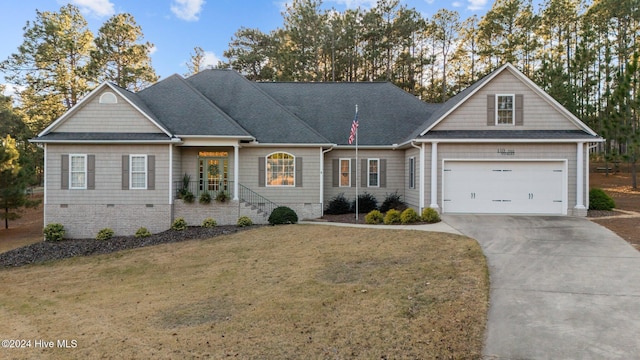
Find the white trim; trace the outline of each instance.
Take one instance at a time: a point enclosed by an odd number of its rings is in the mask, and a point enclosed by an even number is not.
[[[591,143],[604,142],[606,139],[601,138],[585,140],[587,139],[517,139],[501,138],[479,139],[470,139],[461,138],[457,139],[416,139],[415,142],[422,143],[431,143],[435,142],[442,143],[536,143],[540,144],[551,143]]]
[[[425,189],[426,177],[425,160],[426,146],[423,142],[420,147],[420,180],[419,199],[420,203],[419,208],[419,214],[422,214],[422,211],[425,206]]]
[[[265,158],[265,187],[272,187],[277,188],[284,187],[286,188],[291,187],[295,187],[296,181],[296,156],[288,152],[284,151],[277,151],[266,155]],[[279,185],[270,185],[268,179],[269,181],[269,157],[275,154],[284,154],[288,155],[292,157],[293,165],[293,184]]]
[[[439,209],[438,200],[438,194],[437,190],[438,186],[438,160],[437,162],[438,156],[438,145],[437,141],[432,143],[431,156],[431,196],[430,203],[429,207],[433,208],[435,210]]]
[[[494,116],[494,120],[495,126],[501,126],[499,127],[508,126],[515,126],[515,94],[496,94],[495,97],[495,102],[494,107],[495,111]],[[509,97],[512,99],[511,106],[512,104],[511,113],[511,122],[509,123],[499,123],[499,98],[501,97]]]
[[[367,158],[367,187],[370,188],[379,188],[380,186],[380,158]],[[372,185],[370,184],[371,174],[371,162],[376,160],[377,164],[377,183],[376,185]]]
[[[507,69],[535,92],[539,94],[544,99],[557,110],[563,114],[579,128],[594,136],[598,135],[583,122],[570,112],[547,93],[538,86],[530,79],[511,64],[507,63],[495,71],[489,76],[483,80],[478,86],[444,114],[437,119],[419,135],[423,136],[446,118],[470,98],[476,94],[506,69]]]
[[[576,204],[575,209],[582,210],[586,209],[584,201],[584,143],[578,143],[576,147],[577,148],[576,173]]]
[[[262,143],[255,141],[244,144],[243,143],[243,147],[272,147],[285,148],[283,147],[291,148],[302,147],[300,148],[307,147],[322,147],[320,148],[329,147],[334,147],[338,148],[336,144],[326,143],[307,143],[309,144],[301,143]],[[346,148],[353,149],[353,146],[345,147]]]
[[[239,144],[237,143],[233,146],[234,150],[234,183],[233,188],[234,186],[234,191],[233,200],[239,200]]]
[[[48,201],[47,197],[48,193],[47,189],[48,181],[47,182],[48,169],[47,165],[48,163],[47,159],[48,153],[47,144],[44,144],[44,170],[43,177],[44,175],[43,183],[44,187],[43,192],[43,205],[48,205]],[[44,208],[44,223],[45,227],[47,225],[46,220],[46,206]]]
[[[87,190],[87,183],[88,179],[87,178],[88,174],[87,163],[87,154],[79,154],[69,154],[68,158],[69,164],[68,163],[69,171],[68,178],[69,184],[69,190]],[[73,176],[74,172],[72,166],[74,157],[79,158],[83,158],[83,162],[84,182],[82,186],[73,187]],[[76,172],[80,174],[80,171]]]
[[[148,159],[146,154],[129,154],[129,190],[147,190],[148,186]],[[144,157],[144,187],[133,187],[133,160],[134,156],[135,158]],[[138,173],[140,172],[135,172]]]
[[[441,173],[443,178],[443,182],[441,192],[442,198],[443,200],[442,213],[446,213],[446,209],[444,199],[446,185],[444,179],[445,164],[448,162],[484,162],[488,163],[503,162],[511,162],[515,163],[528,162],[559,162],[563,164],[562,205],[562,213],[557,215],[568,215],[568,159],[558,159],[554,158],[546,159],[486,159],[472,158],[468,159],[460,158],[446,158],[441,161],[442,168]]]
[[[339,165],[338,169],[339,177],[339,188],[346,188],[351,187],[352,180],[351,177],[351,158],[339,158]],[[342,161],[348,161],[349,166],[348,173],[348,185],[342,185]]]
[[[106,86],[116,93],[143,116],[160,130],[168,136],[173,136],[170,132],[158,123],[145,112],[143,111],[125,96],[113,85],[107,82],[104,82],[92,91],[75,105],[56,120],[36,136],[40,137],[45,135],[53,130],[82,108],[82,104],[89,101],[95,97],[98,92],[102,91]]]
[[[173,145],[169,143],[169,177],[168,175],[169,181],[169,204],[172,205],[173,203]]]

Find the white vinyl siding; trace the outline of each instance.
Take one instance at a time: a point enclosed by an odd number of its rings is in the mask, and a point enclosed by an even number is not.
[[[69,173],[70,178],[69,182],[70,186],[70,189],[87,189],[87,154],[69,154],[69,160],[70,164],[69,165],[70,172]]]
[[[147,155],[130,155],[130,189],[147,189]]]

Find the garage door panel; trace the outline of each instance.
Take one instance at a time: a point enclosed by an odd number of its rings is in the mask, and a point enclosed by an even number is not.
[[[443,211],[447,213],[483,213],[506,214],[562,214],[565,206],[563,198],[565,182],[564,177],[564,162],[495,162],[473,161],[445,161],[443,176]]]

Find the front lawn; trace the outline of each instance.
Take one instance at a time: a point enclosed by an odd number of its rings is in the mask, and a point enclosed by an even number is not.
[[[480,358],[487,315],[489,286],[487,266],[479,245],[471,239],[458,235],[413,231],[347,228],[312,225],[291,225],[260,228],[200,241],[188,241],[89,257],[82,257],[0,271],[0,333],[4,339],[31,340],[31,348],[0,348],[2,358],[228,358],[296,359],[309,358]],[[76,348],[35,348],[35,340],[55,341],[76,340]]]

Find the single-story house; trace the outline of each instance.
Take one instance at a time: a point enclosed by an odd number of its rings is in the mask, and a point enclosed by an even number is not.
[[[443,104],[428,104],[391,84],[382,82],[337,83],[251,82],[233,70],[206,70],[186,78],[175,74],[135,94],[110,83],[103,83],[31,141],[45,147],[44,223],[63,223],[70,238],[95,237],[100,229],[110,227],[119,235],[133,234],[141,226],[158,233],[169,228],[175,218],[182,217],[191,225],[197,225],[210,216],[220,224],[235,224],[239,216],[248,216],[258,223],[265,223],[270,210],[281,205],[294,209],[300,218],[319,218],[330,200],[340,193],[354,200],[357,184],[359,193],[368,192],[380,201],[396,191],[408,205],[419,211],[428,206],[442,213],[532,214],[586,216],[588,201],[588,151],[591,144],[603,141],[595,132],[553,99],[513,66],[507,63]],[[228,201],[200,204],[197,199],[205,191],[215,198],[221,191],[229,195]],[[347,141],[358,104],[358,161],[355,144]],[[179,197],[186,192],[192,193],[196,200],[190,204]]]

